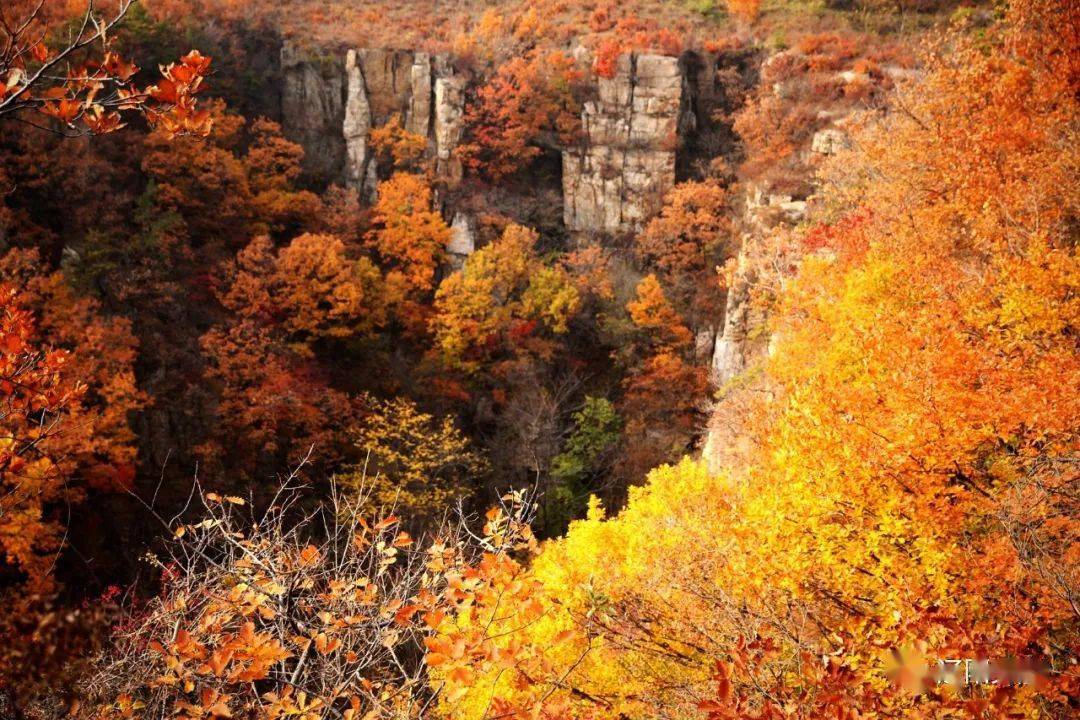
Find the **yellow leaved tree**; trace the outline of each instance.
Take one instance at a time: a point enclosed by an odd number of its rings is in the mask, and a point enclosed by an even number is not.
[[[748,425],[756,445],[746,464],[714,477],[693,460],[655,470],[618,516],[606,521],[598,509],[542,550],[529,571],[544,609],[503,616],[495,643],[521,660],[471,676],[448,717],[689,717],[702,712],[712,720],[794,717],[1069,717],[1080,688],[1076,666],[1080,596],[1080,531],[1076,460],[1080,446],[1080,266],[1076,254],[1080,14],[1074,2],[1026,0],[1011,4],[1003,24],[984,37],[952,32],[946,50],[925,57],[925,77],[899,90],[887,115],[869,120],[826,177],[824,218],[801,237],[805,256],[774,308],[774,351],[766,362],[771,392],[758,403]],[[1039,686],[903,686],[906,675],[920,680],[918,659],[1027,657],[1049,669]]]

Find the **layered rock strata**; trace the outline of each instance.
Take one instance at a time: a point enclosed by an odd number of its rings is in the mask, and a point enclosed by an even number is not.
[[[568,231],[615,234],[627,233],[639,229],[658,208],[664,195],[675,183],[676,150],[684,84],[677,58],[652,55],[624,55],[619,58],[614,77],[598,79],[597,99],[585,103],[582,118],[582,140],[580,144],[563,152],[563,171],[564,221]]]
[[[339,182],[358,190],[369,202],[373,197],[379,173],[369,140],[370,130],[397,121],[407,131],[428,139],[428,151],[446,181],[457,182],[461,174],[452,154],[461,136],[465,81],[455,74],[446,56],[412,51],[380,49],[350,49],[343,55],[316,57],[286,45],[282,49],[283,88],[282,92],[283,126],[286,134],[305,148],[304,169],[309,176],[323,182]]]
[[[282,124],[285,135],[305,148],[303,168],[306,175],[330,182],[343,181],[346,152],[346,143],[343,127],[345,114],[346,78],[343,65],[332,56],[314,57],[287,44],[281,48],[282,89],[281,94]]]

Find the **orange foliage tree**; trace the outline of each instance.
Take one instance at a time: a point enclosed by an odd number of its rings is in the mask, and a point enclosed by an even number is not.
[[[209,361],[208,376],[218,384],[220,399],[216,416],[234,434],[236,441],[227,446],[212,438],[202,449],[220,462],[265,466],[274,462],[296,464],[314,444],[319,447],[319,462],[332,467],[346,443],[345,433],[359,410],[357,402],[329,386],[327,374],[319,366],[314,348],[318,342],[367,337],[386,319],[380,271],[365,257],[351,255],[340,240],[328,235],[303,234],[276,252],[267,237],[256,238],[227,265],[218,299],[235,317],[204,335],[200,341]]]
[[[761,10],[761,0],[726,0],[726,5],[729,12],[733,15],[747,22],[752,22],[758,18]]]
[[[726,191],[715,180],[679,183],[667,195],[661,212],[634,239],[635,254],[648,267],[660,273],[667,289],[683,311],[690,315],[702,318],[714,317],[719,310],[720,295],[715,270],[730,256],[733,244],[730,202]]]
[[[659,281],[655,275],[650,274],[641,280],[636,289],[636,299],[627,304],[627,309],[636,328],[643,331],[643,339],[649,346],[661,349],[680,349],[688,345],[692,340],[692,336],[679,315],[670,304]]]
[[[129,414],[143,407],[146,396],[136,388],[134,369],[136,343],[127,320],[105,317],[97,301],[75,295],[60,272],[44,274],[35,251],[12,250],[0,259],[0,275],[6,285],[5,298],[13,329],[22,344],[10,363],[23,353],[27,373],[39,371],[44,374],[31,380],[50,383],[50,387],[66,387],[64,401],[54,408],[47,404],[23,408],[23,413],[41,412],[33,445],[16,453],[28,457],[39,454],[42,460],[27,467],[49,467],[38,475],[38,483],[16,484],[9,488],[8,505],[3,515],[10,528],[5,543],[9,561],[22,568],[34,585],[48,586],[52,580],[42,568],[52,564],[61,547],[56,529],[63,527],[50,519],[44,509],[56,501],[77,502],[88,489],[109,491],[128,488],[135,475],[135,436],[129,424]],[[19,434],[32,431],[12,429],[12,448],[18,448]],[[11,393],[20,385],[31,381],[12,380]],[[32,548],[39,548],[37,563],[29,553]],[[20,417],[16,408],[11,410],[13,423]],[[29,502],[23,512],[14,508]]]
[[[101,628],[102,609],[58,613],[54,608],[60,587],[53,574],[67,543],[68,526],[89,492],[112,492],[130,488],[135,477],[136,439],[131,425],[132,413],[145,405],[145,395],[137,389],[133,369],[137,347],[127,320],[104,316],[98,301],[76,295],[61,272],[45,273],[35,251],[12,250],[0,259],[4,307],[3,418],[5,440],[0,475],[0,577],[5,587],[0,593],[0,691],[9,686],[24,696],[58,690],[79,647],[92,647]]]
[[[899,91],[895,111],[860,132],[857,151],[839,159],[824,190],[833,216],[804,235],[809,253],[782,293],[774,323],[774,352],[764,366],[771,384],[750,422],[757,446],[745,465],[715,473],[692,459],[655,470],[618,516],[606,521],[599,506],[543,551],[531,567],[545,611],[506,618],[506,647],[527,646],[558,668],[546,680],[515,684],[512,670],[493,669],[461,686],[463,717],[484,717],[489,706],[567,717],[657,717],[702,712],[711,719],[798,717],[1073,717],[1080,681],[1076,668],[1080,532],[1076,497],[1080,366],[1075,182],[1077,105],[1080,23],[1075,2],[1032,0],[1011,5],[1005,25],[982,37],[948,36],[950,50],[928,57],[926,78]],[[928,674],[936,660],[1027,657],[1046,671],[1038,683],[939,685]]]
[[[103,13],[89,0],[82,4],[85,8],[60,8],[31,0],[15,0],[6,6],[0,29],[0,117],[38,113],[56,121],[60,132],[104,134],[123,128],[122,113],[141,112],[150,124],[172,137],[186,135],[206,136],[213,124],[209,113],[196,107],[195,96],[209,70],[210,60],[194,50],[172,64],[161,68],[161,77],[155,85],[139,89],[132,80],[139,68],[112,49],[112,33],[121,24],[135,0],[121,0],[112,11]],[[71,32],[61,33],[61,27],[70,23]]]
[[[379,167],[392,168],[396,171],[414,172],[422,169],[424,155],[427,149],[428,140],[423,136],[410,132],[403,127],[400,114],[395,114],[383,125],[372,129],[369,134],[369,140],[374,151]]]
[[[326,374],[300,345],[299,352],[253,320],[244,319],[234,324],[209,331],[199,339],[208,363],[206,374],[219,397],[214,410],[215,429],[228,436],[228,443],[215,435],[198,449],[213,464],[213,471],[231,471],[225,481],[232,483],[249,479],[252,473],[263,471],[272,472],[301,463],[314,447],[319,448],[315,467],[332,467],[341,461],[346,440],[342,430],[353,422],[359,410],[355,401],[329,386]]]
[[[637,285],[636,298],[626,305],[637,334],[639,361],[623,381],[624,395],[619,409],[626,422],[626,436],[633,439],[626,447],[619,461],[619,473],[630,482],[658,463],[675,459],[685,452],[699,419],[697,407],[706,389],[705,371],[687,360],[686,356],[693,344],[693,335],[668,300],[656,276],[648,275]]]
[[[13,250],[0,259],[0,277],[19,289],[18,302],[38,318],[35,327],[41,342],[72,352],[67,366],[70,377],[77,378],[85,387],[79,406],[69,407],[69,418],[63,432],[52,442],[57,454],[63,456],[65,473],[73,484],[99,490],[115,490],[129,487],[135,475],[136,436],[129,423],[130,414],[142,408],[148,398],[136,386],[134,366],[137,355],[137,343],[127,319],[104,316],[99,301],[77,295],[60,271],[46,274],[35,250]]]
[[[570,320],[580,307],[580,297],[567,272],[561,267],[544,265],[535,252],[536,232],[518,225],[508,225],[500,238],[469,256],[463,268],[444,280],[437,291],[431,325],[437,350],[448,365],[475,372],[487,362],[506,353],[551,356],[553,336],[566,334]]]
[[[173,138],[160,129],[149,134],[144,141],[143,170],[154,183],[154,199],[158,210],[175,213],[183,220],[189,234],[200,241],[242,243],[255,234],[295,231],[312,220],[320,208],[318,198],[309,191],[295,189],[293,183],[299,175],[302,150],[298,145],[284,139],[277,124],[262,118],[249,123],[241,116],[227,111],[222,101],[207,102],[205,110],[214,119],[215,131],[207,138]]]
[[[71,356],[65,350],[41,349],[33,337],[36,331],[33,316],[19,305],[16,292],[8,286],[0,296],[0,337],[2,341],[0,390],[3,394],[3,450],[0,455],[3,496],[0,518],[0,542],[5,566],[23,573],[31,590],[48,590],[52,587],[51,569],[62,544],[63,526],[48,514],[48,505],[58,502],[76,502],[80,491],[67,484],[49,445],[49,440],[58,434],[61,418],[80,403],[86,388],[63,374]]]
[[[499,67],[494,76],[476,92],[476,96],[465,108],[466,137],[457,150],[465,166],[473,172],[494,180],[502,179],[525,167],[540,154],[542,145],[555,146],[556,140],[565,143],[571,140],[580,123],[580,111],[572,90],[579,77],[572,58],[559,50],[546,53],[531,53],[523,57],[516,57]]]
[[[428,298],[434,287],[436,271],[445,254],[446,247],[450,240],[451,232],[441,215],[433,207],[433,194],[423,176],[397,172],[393,177],[378,186],[378,199],[372,211],[372,228],[367,236],[367,244],[377,252],[380,263],[386,270],[385,279],[388,295],[392,302],[401,303],[408,301],[414,306],[417,300]]]
[[[341,239],[328,235],[302,234],[276,252],[266,236],[257,238],[241,251],[226,270],[227,284],[220,297],[222,304],[242,318],[256,320],[265,326],[276,329],[292,340],[311,341],[326,337],[343,337],[368,334],[381,325],[384,318],[384,303],[379,272],[367,257],[350,255]]]

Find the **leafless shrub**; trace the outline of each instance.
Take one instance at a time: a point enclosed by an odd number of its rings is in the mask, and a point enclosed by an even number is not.
[[[461,512],[423,547],[400,528],[391,514],[364,517],[365,497],[334,492],[321,508],[300,513],[295,475],[285,482],[267,511],[255,518],[242,498],[197,491],[205,516],[200,522],[174,525],[167,556],[149,558],[163,573],[161,593],[117,628],[115,649],[102,659],[87,688],[86,717],[197,718],[226,717],[368,718],[414,718],[423,717],[439,693],[429,686],[424,663],[424,642],[447,612],[456,612],[463,596],[455,590],[480,552],[512,552],[514,534],[480,535],[472,533]],[[503,514],[514,528],[526,528],[526,504],[517,496],[509,498]]]

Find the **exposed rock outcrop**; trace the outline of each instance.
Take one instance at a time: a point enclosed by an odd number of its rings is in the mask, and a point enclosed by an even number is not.
[[[349,50],[345,60],[346,90],[345,109],[342,130],[346,146],[345,179],[348,186],[361,191],[365,188],[365,180],[368,174],[375,169],[371,160],[368,143],[368,134],[372,127],[372,113],[362,69],[356,51]]]
[[[767,391],[767,381],[764,376],[753,372],[752,367],[769,352],[765,314],[753,303],[752,292],[757,279],[750,259],[754,244],[760,236],[748,233],[743,239],[743,245],[737,257],[735,270],[729,284],[722,327],[716,340],[711,363],[710,380],[719,397],[710,414],[702,449],[702,457],[716,473],[725,468],[740,466],[739,457],[748,450],[746,424],[749,417],[746,411],[748,401]]]
[[[826,128],[815,133],[811,142],[811,152],[826,155],[834,155],[850,146],[850,140],[846,133],[839,129],[835,128]]]
[[[437,78],[435,82],[434,100],[435,104],[434,131],[434,144],[437,163],[437,173],[452,184],[460,181],[462,173],[461,163],[453,153],[461,139],[464,126],[464,96],[465,82],[463,78],[451,75]]]
[[[674,185],[676,152],[683,86],[678,60],[672,57],[649,55],[620,56],[614,77],[598,79],[598,99],[586,103],[582,114],[583,134],[581,146],[565,150],[563,156],[564,221],[570,232],[626,233],[638,229],[658,208],[665,193]]]
[[[446,248],[448,263],[451,269],[457,270],[462,268],[467,258],[476,250],[476,234],[475,219],[469,213],[456,212],[451,227],[451,238]]]
[[[717,338],[716,327],[712,325],[708,325],[697,330],[694,334],[694,355],[696,360],[701,363],[709,362],[714,354],[715,345]]]
[[[284,126],[287,135],[305,147],[305,171],[316,181],[343,183],[358,190],[366,201],[372,202],[378,178],[388,170],[377,168],[369,140],[370,131],[398,117],[407,131],[428,138],[428,151],[445,186],[455,187],[463,171],[454,151],[462,139],[467,78],[455,72],[447,56],[401,50],[349,49],[345,54],[314,58],[287,45],[282,49]],[[625,55],[619,58],[613,77],[597,79],[596,98],[585,103],[582,115],[583,129],[580,142],[562,152],[563,219],[569,232],[616,235],[636,231],[659,209],[664,195],[675,184],[676,152],[680,136],[700,132],[702,123],[690,101],[703,93],[716,103],[714,81],[705,78],[716,74],[716,57],[691,63],[672,57],[653,55]]]
[[[353,51],[362,74],[371,109],[373,126],[382,126],[395,114],[406,123],[414,94],[413,80],[415,67],[418,61],[430,71],[427,53],[414,53],[410,51],[366,48]],[[418,90],[430,92],[430,82]]]
[[[460,179],[460,168],[452,154],[461,137],[465,79],[455,74],[447,57],[423,52],[380,49],[349,49],[345,54],[314,57],[287,44],[281,50],[283,79],[282,95],[283,125],[286,136],[300,143],[305,149],[304,169],[308,176],[320,182],[340,182],[357,189],[366,200],[372,202],[379,172],[368,140],[370,131],[395,119],[408,131],[428,139],[430,153],[444,179],[451,184]]]
[[[715,343],[711,366],[712,381],[715,387],[722,388],[746,369],[750,353],[749,342],[751,334],[750,290],[754,281],[744,248],[738,255],[736,269],[727,294],[723,328]]]
[[[736,105],[739,83],[724,75],[724,58],[687,53],[683,58],[645,54],[620,56],[612,78],[598,78],[594,98],[584,103],[580,140],[562,151],[562,219],[570,234],[589,233],[617,236],[637,231],[659,210],[666,192],[675,185],[677,152],[681,139],[696,151],[718,152],[735,142],[729,128],[716,126],[713,111]],[[374,202],[378,181],[390,168],[378,168],[369,137],[372,130],[398,118],[407,131],[425,137],[443,189],[457,187],[463,170],[455,152],[462,139],[468,78],[455,71],[447,55],[387,49],[354,49],[316,59],[289,46],[282,49],[284,123],[287,136],[301,143],[306,151],[305,170],[315,182],[342,183],[357,190],[366,202]],[[457,264],[476,246],[472,226],[451,207],[444,207],[448,219],[454,217],[455,239],[450,258]],[[714,330],[701,338],[700,351],[707,357],[712,351]],[[748,55],[743,66],[727,68],[738,77],[746,75],[751,64]]]
[[[342,131],[344,119],[345,74],[343,65],[333,57],[314,58],[286,43],[281,50],[282,91],[281,100],[283,130],[286,136],[302,145],[305,151],[303,166],[306,175],[332,181],[343,179],[346,154],[346,143]]]
[[[620,56],[611,78],[598,78],[594,97],[584,103],[579,141],[561,149],[562,220],[570,236],[592,234],[617,238],[640,230],[657,211],[677,179],[712,171],[710,160],[738,158],[738,140],[727,118],[744,103],[746,91],[760,80],[760,70],[776,60],[749,49],[744,52],[699,54],[688,51],[680,58],[647,54]],[[390,170],[377,167],[369,140],[370,132],[397,117],[408,132],[427,138],[427,151],[441,180],[439,201],[453,231],[446,249],[448,269],[459,269],[477,246],[476,218],[443,189],[457,187],[463,172],[455,151],[463,137],[468,78],[455,72],[447,56],[401,50],[353,49],[341,56],[313,59],[286,47],[282,52],[284,126],[288,135],[305,146],[305,171],[327,182],[345,182],[373,202],[378,179]],[[764,390],[765,380],[752,369],[769,352],[765,318],[752,301],[755,252],[777,227],[806,221],[814,183],[808,176],[804,185],[779,191],[766,185],[747,188],[742,226],[745,232],[721,322],[696,328],[695,353],[701,362],[710,363],[713,385],[725,393],[710,422],[704,456],[715,464],[737,451],[742,441],[745,397]],[[811,169],[851,144],[843,125],[848,107],[821,107],[798,154]],[[580,44],[573,53],[583,70],[591,66],[591,54]],[[863,75],[853,71],[840,77],[844,83],[864,82]],[[781,98],[794,90],[784,82],[770,88]],[[554,202],[559,191],[547,186]]]
[[[407,131],[426,138],[431,135],[432,97],[433,93],[432,82],[432,64],[430,54],[419,52],[414,56],[412,65],[410,69],[410,85],[411,89],[404,121],[404,126]]]
[[[744,215],[744,219],[749,227],[755,232],[762,233],[768,232],[771,228],[782,222],[790,224],[796,224],[804,219],[808,208],[807,200],[798,200],[786,194],[767,193],[759,187],[752,186],[747,189],[746,196],[746,211]]]
[[[686,52],[678,59],[683,81],[682,110],[680,114],[676,173],[678,178],[701,176],[716,171],[712,163],[717,157],[732,161],[741,151],[741,141],[733,127],[735,113],[745,105],[748,95],[759,82],[760,50],[749,47],[715,52]]]
[[[460,169],[453,157],[453,150],[460,141],[463,111],[463,79],[453,75],[449,63],[442,56],[434,59],[426,52],[413,53],[397,50],[364,49],[348,51],[346,61],[348,85],[344,131],[348,151],[347,182],[363,192],[370,201],[378,171],[368,146],[367,132],[397,119],[407,131],[429,139],[429,152],[436,158],[439,174],[452,184],[460,180]]]

